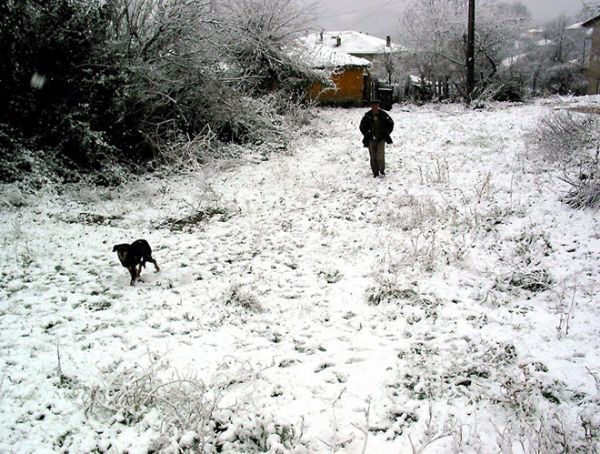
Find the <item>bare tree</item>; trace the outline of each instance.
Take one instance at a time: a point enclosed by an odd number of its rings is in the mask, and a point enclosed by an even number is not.
[[[467,0],[427,0],[414,2],[400,21],[400,41],[411,50],[410,59],[413,67],[422,79],[433,81],[450,77],[460,89],[464,89],[464,76],[467,29]],[[476,67],[480,77],[480,84],[484,84],[497,73],[499,64],[515,41],[518,35],[525,29],[530,17],[527,8],[519,3],[515,4],[491,0],[482,0],[477,3],[475,39]]]
[[[296,88],[299,98],[310,82],[310,70],[293,61],[289,55],[289,49],[295,37],[306,27],[310,17],[307,9],[299,6],[295,0],[225,0],[218,2],[211,0],[109,0],[115,41],[125,50],[131,73],[131,96],[121,106],[124,119],[137,129],[145,131],[146,141],[160,149],[165,142],[193,139],[197,134],[204,134],[208,128],[220,138],[227,140],[252,140],[275,128],[271,119],[262,117],[278,106],[273,102],[261,103],[256,98],[278,92],[290,92]]]
[[[585,30],[567,27],[575,21],[564,16],[560,16],[545,24],[541,35],[520,39],[521,45],[516,55],[512,58],[504,76],[521,80],[533,94],[554,93],[562,94],[581,93],[585,92],[585,81],[579,70],[585,57]]]
[[[428,0],[426,1],[414,1],[400,20],[399,41],[409,49],[409,56],[408,63],[412,65],[422,79],[433,80],[439,75],[449,74],[453,72],[464,64],[460,55],[461,41],[464,28],[462,22],[461,14],[464,10],[464,2],[460,0]],[[454,48],[458,43],[459,49]]]
[[[309,28],[314,19],[314,5],[309,3],[304,4],[296,0],[226,0],[219,10],[226,19],[226,26],[222,31],[222,42],[227,48],[227,52],[232,58],[231,62],[239,71],[247,76],[240,81],[246,89],[256,93],[263,93],[278,89],[290,92],[299,89],[311,78],[304,78],[309,69],[291,57],[290,51],[295,44],[295,40]]]
[[[580,15],[579,15],[581,19],[588,19],[594,15],[600,14],[600,1],[596,0],[581,0],[583,7]]]

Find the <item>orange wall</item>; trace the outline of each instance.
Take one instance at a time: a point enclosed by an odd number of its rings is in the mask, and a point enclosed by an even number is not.
[[[343,70],[338,74],[332,76],[332,80],[338,90],[331,89],[322,93],[323,86],[319,83],[312,86],[310,92],[310,97],[326,104],[362,104],[363,98],[363,68],[348,68]]]

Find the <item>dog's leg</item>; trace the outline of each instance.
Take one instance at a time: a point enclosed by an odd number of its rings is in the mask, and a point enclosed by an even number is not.
[[[135,282],[135,280],[137,276],[135,264],[134,266],[128,267],[131,277],[130,285],[133,286]]]
[[[156,261],[157,260],[151,259],[148,260],[148,261],[154,264],[155,270],[157,272],[161,271],[160,270],[160,269]]]

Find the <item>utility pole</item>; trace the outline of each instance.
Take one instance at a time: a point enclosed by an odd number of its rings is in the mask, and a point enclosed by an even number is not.
[[[466,73],[467,95],[467,103],[471,103],[471,97],[474,90],[475,82],[475,0],[469,0],[468,9],[468,33],[467,40],[466,63],[467,75]]]

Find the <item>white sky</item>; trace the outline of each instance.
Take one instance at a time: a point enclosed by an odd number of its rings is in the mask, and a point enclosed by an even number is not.
[[[413,0],[317,0],[319,15],[318,26],[331,31],[336,30],[351,29],[379,35],[394,35],[396,31],[396,25],[398,17]],[[536,23],[542,23],[563,14],[568,15],[574,15],[582,9],[584,2],[589,3],[594,0],[520,0],[529,8]]]

